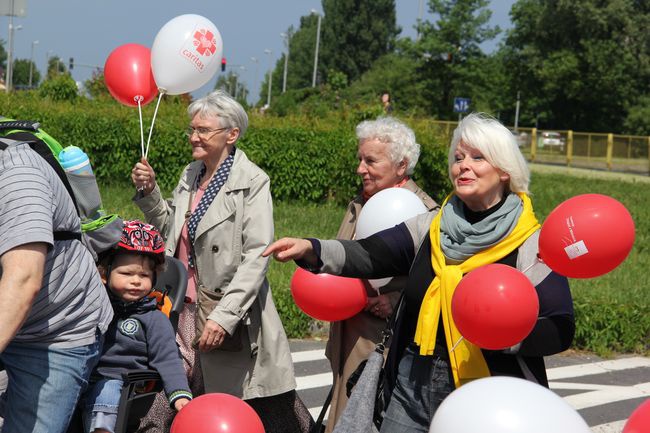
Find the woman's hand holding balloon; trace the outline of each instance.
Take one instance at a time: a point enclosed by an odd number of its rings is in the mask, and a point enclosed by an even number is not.
[[[262,254],[263,257],[267,257],[272,254],[275,259],[281,262],[286,262],[290,260],[303,260],[312,265],[317,265],[317,257],[313,250],[312,244],[309,240],[297,238],[282,238],[269,245]]]
[[[131,175],[132,181],[138,191],[142,191],[144,195],[149,195],[153,190],[156,184],[155,177],[155,173],[153,169],[145,158],[142,158],[139,162],[134,165]]]
[[[379,296],[369,297],[366,305],[365,310],[378,317],[384,319],[388,318],[392,313],[393,309],[391,304],[390,299],[387,295],[377,295]]]

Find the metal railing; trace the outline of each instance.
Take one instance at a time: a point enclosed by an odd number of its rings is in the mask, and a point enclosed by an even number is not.
[[[596,133],[578,132],[571,130],[543,130],[535,128],[519,127],[516,132],[511,128],[524,155],[530,162],[564,165],[572,167],[587,168],[650,175],[650,136],[621,135],[610,133]],[[459,122],[445,121],[431,121],[430,127],[446,137],[449,143],[454,129]]]

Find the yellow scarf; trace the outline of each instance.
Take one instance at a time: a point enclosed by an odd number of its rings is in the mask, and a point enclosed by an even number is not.
[[[450,363],[456,388],[474,379],[491,375],[479,347],[462,338],[451,316],[451,300],[456,287],[464,275],[474,269],[500,260],[517,248],[540,227],[533,210],[529,197],[523,193],[517,193],[523,203],[523,210],[513,231],[497,244],[474,255],[459,265],[447,265],[445,258],[440,246],[440,223],[444,206],[452,195],[448,196],[430,226],[431,252],[431,262],[436,276],[429,286],[421,304],[414,341],[419,345],[421,355],[433,355],[439,320],[441,311]]]

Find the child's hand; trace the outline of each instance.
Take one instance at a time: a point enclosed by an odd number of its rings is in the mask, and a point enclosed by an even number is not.
[[[174,402],[174,404],[176,411],[179,411],[184,407],[190,402],[190,400],[186,398],[180,398]]]

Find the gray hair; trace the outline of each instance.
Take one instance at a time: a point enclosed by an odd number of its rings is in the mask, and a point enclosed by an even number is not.
[[[451,168],[455,160],[455,152],[460,142],[479,151],[490,164],[508,174],[510,178],[509,185],[509,190],[516,193],[520,192],[529,193],[530,172],[526,161],[518,147],[516,139],[510,131],[497,120],[484,113],[471,113],[463,119],[454,131],[448,156],[448,163],[449,175],[451,179]]]
[[[420,146],[416,141],[414,131],[404,123],[393,117],[389,116],[385,116],[372,120],[367,120],[358,124],[356,128],[356,135],[359,141],[371,139],[375,139],[388,144],[388,153],[393,163],[398,164],[405,158],[408,162],[406,174],[411,175],[418,161],[420,153]]]
[[[232,128],[236,127],[239,128],[239,138],[243,137],[248,125],[248,117],[245,110],[237,101],[224,91],[219,89],[214,91],[203,97],[191,103],[188,107],[187,111],[190,118],[194,117],[198,114],[202,117],[214,116],[220,118],[220,127]]]

